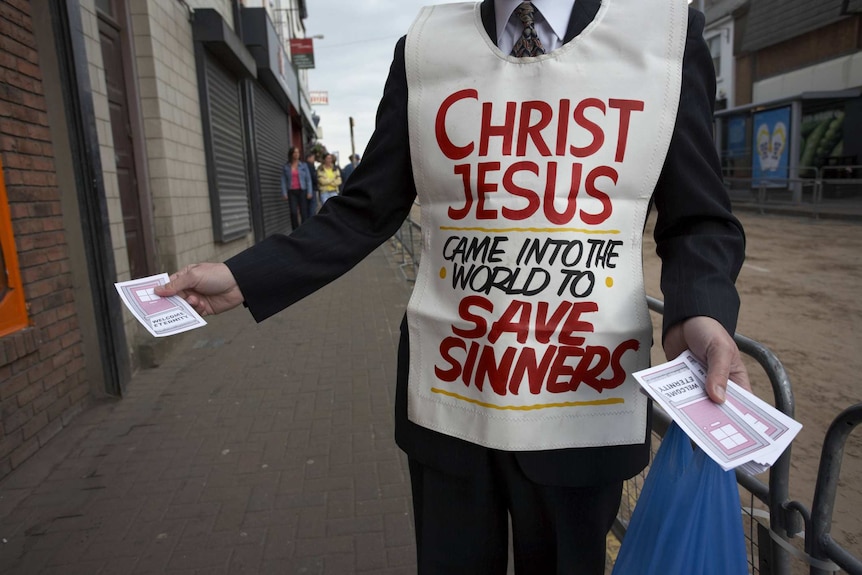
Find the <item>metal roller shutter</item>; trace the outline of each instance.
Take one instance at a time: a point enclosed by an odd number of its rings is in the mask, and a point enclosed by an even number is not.
[[[209,105],[209,118],[215,179],[216,197],[218,205],[213,207],[217,218],[216,235],[218,240],[227,241],[241,237],[250,231],[248,183],[243,142],[242,115],[239,81],[217,61],[210,54],[206,56],[206,71]]]
[[[260,84],[254,83],[254,128],[256,152],[262,211],[264,237],[276,233],[285,233],[290,231],[290,215],[288,202],[282,198],[281,185],[282,168],[287,160],[289,145],[288,119],[286,113]]]

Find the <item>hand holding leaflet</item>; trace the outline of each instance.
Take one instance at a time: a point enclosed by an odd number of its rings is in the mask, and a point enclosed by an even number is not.
[[[169,275],[160,274],[128,281],[115,283],[121,299],[137,320],[155,337],[164,337],[180,333],[206,325],[206,321],[180,296],[162,297],[155,295],[154,288],[159,285],[163,285],[169,281]]]
[[[710,400],[705,391],[706,367],[688,350],[673,361],[634,373],[635,377],[647,393],[658,403],[695,443],[725,470],[740,467],[749,474],[761,473],[773,465],[802,427],[800,423],[787,416],[729,380],[725,404],[717,404]]]

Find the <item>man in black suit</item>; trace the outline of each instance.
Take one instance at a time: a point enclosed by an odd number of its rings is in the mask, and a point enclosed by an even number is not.
[[[491,449],[417,425],[408,418],[409,333],[405,317],[399,350],[396,407],[396,441],[409,457],[420,573],[504,574],[507,560],[507,523],[511,516],[516,572],[520,574],[604,573],[605,538],[618,509],[623,481],[642,470],[650,458],[648,423],[644,441],[629,445],[521,451]],[[662,345],[669,359],[689,348],[709,365],[708,392],[715,401],[722,401],[727,378],[747,387],[748,377],[731,335],[735,329],[739,303],[734,283],[743,260],[744,236],[721,182],[719,165],[711,134],[715,81],[710,54],[702,37],[704,18],[690,8],[682,67],[681,96],[669,147],[652,200],[658,213],[655,237],[662,262],[662,288],[665,298]],[[274,235],[222,264],[197,264],[182,269],[158,295],[182,295],[202,314],[220,313],[244,303],[257,321],[262,321],[342,275],[391,236],[409,212],[417,192],[411,161],[404,37],[398,43],[377,115],[377,128],[343,195],[326,204],[320,213],[289,236]],[[596,18],[602,0],[577,0],[574,4],[559,1],[534,3],[540,11],[565,10],[569,15],[563,38],[553,37],[554,26],[537,14],[536,31],[549,52],[577,37]],[[498,11],[512,11],[517,2],[484,0],[479,10],[487,37],[503,46],[498,21],[508,29],[512,20],[498,19]]]

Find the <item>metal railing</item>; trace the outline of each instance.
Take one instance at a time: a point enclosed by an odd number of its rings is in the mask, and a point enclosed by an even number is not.
[[[735,206],[752,206],[762,213],[788,209],[809,215],[814,218],[827,214],[834,216],[862,216],[862,165],[826,166],[821,167],[805,166],[766,177],[753,175],[751,168],[723,168],[722,173],[723,181]]]
[[[826,575],[843,569],[851,575],[862,575],[862,561],[831,538],[830,531],[844,445],[849,435],[862,421],[862,402],[845,410],[833,422],[824,440],[811,511],[799,501],[791,500],[789,494],[789,480],[792,448],[787,449],[769,470],[768,484],[740,471],[736,473],[739,486],[750,494],[750,504],[742,506],[741,512],[748,520],[746,532],[750,572],[757,575],[790,575],[794,562],[808,565],[810,575]],[[773,390],[775,407],[793,418],[795,406],[791,385],[785,369],[775,354],[765,346],[737,333],[734,338],[741,352],[756,360],[768,378]],[[393,237],[395,254],[401,259],[399,266],[407,281],[414,282],[421,257],[422,232],[417,203],[415,208]],[[618,539],[622,540],[648,469],[626,483],[622,504],[613,531]],[[653,411],[653,427],[654,449],[670,423],[669,417],[658,408]],[[648,296],[648,307],[656,313],[663,313],[663,302]],[[803,536],[804,549],[794,546],[790,541]],[[765,506],[765,510],[755,507],[755,499]],[[818,201],[818,194],[814,192],[813,201]],[[818,171],[816,180],[823,181]]]
[[[422,232],[419,217],[419,203],[414,201],[414,208],[395,234],[392,239],[395,244],[394,249],[400,260],[399,267],[406,280],[411,283],[415,281],[421,255],[421,241]]]
[[[862,575],[862,561],[831,539],[830,530],[844,444],[850,433],[862,420],[862,402],[849,408],[835,419],[824,441],[811,512],[802,503],[789,498],[789,484],[791,448],[787,449],[770,469],[768,484],[740,471],[736,473],[738,485],[751,495],[751,503],[740,510],[749,519],[746,531],[750,573],[764,575],[789,575],[794,561],[807,564],[811,575],[825,575],[843,569],[852,575]],[[741,352],[755,359],[769,379],[773,390],[775,407],[793,418],[795,406],[791,385],[785,369],[777,357],[766,346],[737,333],[734,338]],[[627,483],[620,512],[614,526],[614,534],[622,540],[648,469]],[[669,417],[658,407],[653,408],[653,437],[660,441],[670,423]],[[648,296],[649,309],[663,314],[663,302]],[[789,541],[800,535],[804,537],[804,550],[799,549]],[[754,499],[766,506],[765,512],[755,508]]]
[[[846,409],[834,420],[828,430],[823,444],[810,517],[806,521],[806,533],[810,533],[810,537],[806,537],[806,549],[810,556],[820,561],[830,559],[849,573],[856,575],[862,572],[862,562],[840,546],[831,538],[830,529],[844,447],[850,434],[862,421],[862,402]],[[829,570],[812,567],[811,575],[825,575]]]

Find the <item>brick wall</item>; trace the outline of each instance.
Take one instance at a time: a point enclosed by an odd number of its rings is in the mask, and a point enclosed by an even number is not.
[[[30,16],[30,4],[23,0],[4,0],[0,5],[0,151],[21,272],[31,325],[28,329],[0,338],[0,479],[22,463],[59,432],[90,400],[90,389],[86,379],[81,336],[73,297],[68,255],[38,57]]]
[[[736,58],[735,69],[735,97],[734,102],[736,106],[741,106],[752,102],[752,95],[754,78],[753,74],[754,62],[754,55],[750,54],[744,54]]]
[[[781,76],[838,58],[859,52],[862,47],[862,16],[853,16],[799,36],[790,40],[751,53],[737,53],[735,63],[735,106],[751,103],[754,99],[756,84],[770,78]],[[737,34],[744,29],[744,21],[737,28]]]
[[[820,63],[855,52],[859,50],[860,21],[859,16],[845,19],[785,42],[762,49],[757,54],[755,76],[755,81]]]

